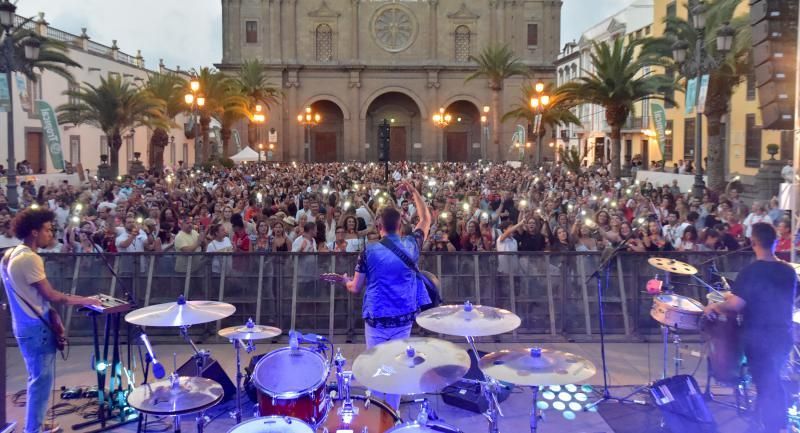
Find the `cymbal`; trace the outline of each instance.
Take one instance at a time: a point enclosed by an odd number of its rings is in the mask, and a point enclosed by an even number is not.
[[[149,414],[164,415],[178,415],[202,411],[220,402],[224,395],[223,387],[216,381],[201,377],[179,376],[177,386],[173,387],[170,379],[163,380],[141,385],[132,390],[127,397],[128,404],[138,410]]]
[[[431,331],[449,335],[478,337],[495,335],[509,332],[520,326],[521,320],[519,316],[507,310],[483,305],[473,305],[468,301],[463,304],[445,305],[433,308],[423,312],[417,316],[416,321],[422,327]]]
[[[687,263],[667,258],[659,257],[652,257],[648,259],[648,263],[655,268],[668,272],[681,275],[694,275],[698,272],[695,267]]]
[[[250,319],[247,324],[239,326],[235,326],[222,329],[218,331],[218,335],[219,335],[230,340],[257,340],[273,338],[282,334],[282,330],[278,328],[274,327],[259,325],[254,324]]]
[[[447,341],[431,338],[411,337],[402,339],[388,341],[368,349],[356,358],[352,370],[357,381],[375,391],[393,394],[415,394],[436,392],[462,378],[469,369],[470,359],[466,351],[455,344]]]
[[[153,305],[132,311],[125,316],[125,320],[132,324],[142,326],[168,327],[187,326],[215,321],[225,318],[233,314],[237,310],[232,304],[214,301],[185,301],[182,296],[176,302]]]
[[[556,350],[536,348],[524,348],[526,349],[503,350],[496,352],[490,353],[482,357],[479,364],[483,373],[496,379],[521,386],[536,386],[561,385],[579,383],[588,379],[596,374],[596,368],[592,362],[582,357],[569,353]]]

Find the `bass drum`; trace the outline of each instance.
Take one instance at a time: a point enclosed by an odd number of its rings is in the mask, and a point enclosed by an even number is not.
[[[326,418],[319,426],[318,431],[331,433],[342,432],[353,432],[360,433],[365,431],[379,433],[386,432],[401,421],[399,415],[390,407],[382,402],[370,399],[359,395],[351,396],[354,408],[357,414],[348,419],[341,414],[343,400],[339,399],[335,400]]]
[[[737,314],[720,315],[713,320],[703,315],[701,321],[701,333],[708,346],[708,359],[711,376],[718,381],[727,384],[737,384],[742,376],[742,368],[745,359],[744,350],[739,333],[740,328]]]

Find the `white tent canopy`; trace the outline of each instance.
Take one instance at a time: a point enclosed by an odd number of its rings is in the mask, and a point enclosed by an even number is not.
[[[231,156],[231,159],[236,162],[258,161],[259,157],[258,153],[248,146],[243,149],[235,155]]]

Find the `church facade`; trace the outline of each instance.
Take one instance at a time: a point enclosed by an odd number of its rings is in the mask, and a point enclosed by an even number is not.
[[[512,120],[492,125],[491,91],[486,79],[464,80],[478,68],[469,56],[477,56],[486,45],[507,44],[529,69],[533,80],[551,81],[560,47],[561,0],[494,0],[482,1],[450,0],[222,0],[223,59],[217,66],[226,73],[235,74],[244,60],[257,59],[264,64],[270,82],[283,90],[282,104],[270,107],[266,122],[252,144],[243,132],[242,142],[278,161],[322,161],[377,160],[378,124],[389,122],[391,160],[434,161],[461,161],[518,159],[518,151],[510,148],[512,134],[520,122]],[[525,78],[515,77],[506,80],[500,99],[500,116],[523,102],[520,88]],[[320,121],[311,128],[297,119],[309,109]],[[451,117],[446,126],[432,120],[442,107]],[[491,144],[491,128],[499,128],[499,145]]]

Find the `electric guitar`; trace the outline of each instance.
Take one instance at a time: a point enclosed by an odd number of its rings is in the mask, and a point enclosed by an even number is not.
[[[351,281],[353,279],[344,274],[330,273],[323,273],[319,275],[319,279],[322,281],[339,284],[345,284]]]

